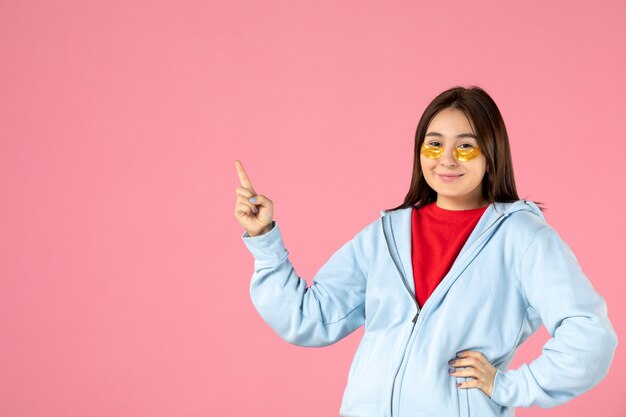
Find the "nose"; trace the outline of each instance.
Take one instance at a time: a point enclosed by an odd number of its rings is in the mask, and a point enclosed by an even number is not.
[[[447,166],[456,166],[458,165],[458,161],[456,159],[454,155],[454,148],[450,147],[445,147],[441,156],[439,159],[439,161],[442,165]]]

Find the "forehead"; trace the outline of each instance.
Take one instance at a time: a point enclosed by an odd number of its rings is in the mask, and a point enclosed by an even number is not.
[[[474,131],[471,122],[464,112],[457,109],[447,108],[437,113],[431,120],[428,126],[426,134],[428,136],[447,137],[454,138],[461,134],[464,137],[474,137]]]

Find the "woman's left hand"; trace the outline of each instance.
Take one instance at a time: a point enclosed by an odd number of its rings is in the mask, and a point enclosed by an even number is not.
[[[475,378],[457,385],[459,389],[479,387],[490,399],[493,391],[493,384],[497,369],[489,363],[481,352],[468,350],[457,353],[457,357],[447,363],[453,368],[462,367],[468,367],[464,369],[457,369],[452,373],[449,374],[453,377],[470,377]]]

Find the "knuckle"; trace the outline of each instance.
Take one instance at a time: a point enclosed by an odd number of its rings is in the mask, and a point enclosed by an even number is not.
[[[238,188],[237,186],[237,191],[239,194],[246,195],[250,194],[250,192],[246,187],[240,186]]]

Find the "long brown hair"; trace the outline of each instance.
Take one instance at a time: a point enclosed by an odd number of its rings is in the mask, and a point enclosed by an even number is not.
[[[473,125],[478,144],[486,159],[486,171],[482,183],[482,190],[483,196],[489,203],[498,202],[512,202],[520,200],[517,193],[514,177],[509,141],[504,121],[495,102],[482,88],[475,86],[468,88],[457,86],[443,92],[433,99],[424,112],[418,124],[415,139],[413,171],[410,188],[402,204],[394,208],[385,210],[387,212],[410,207],[420,207],[436,201],[438,195],[427,183],[423,175],[420,162],[420,149],[425,137],[428,126],[433,117],[442,110],[449,108],[457,109],[463,111]],[[538,205],[544,203],[534,202]],[[544,207],[539,207],[542,212]]]

